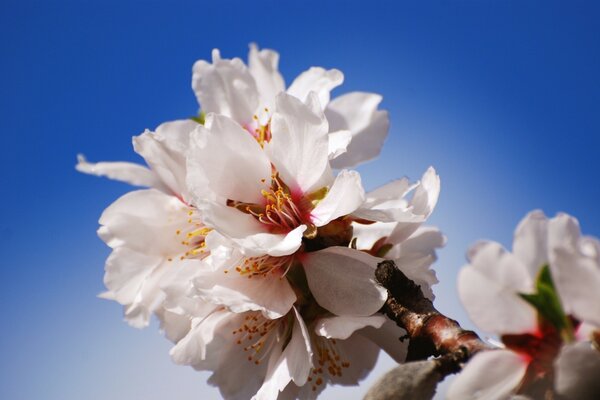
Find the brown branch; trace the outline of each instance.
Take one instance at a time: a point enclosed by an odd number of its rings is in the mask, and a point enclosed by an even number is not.
[[[460,370],[460,364],[466,361],[474,354],[479,351],[492,348],[482,341],[475,332],[465,330],[454,320],[449,318],[437,311],[432,302],[424,296],[420,288],[401,271],[397,267],[393,261],[386,260],[378,264],[375,274],[377,282],[388,290],[388,298],[381,311],[408,332],[406,338],[410,339],[408,352],[407,361],[413,360],[426,359],[430,356],[442,356],[447,355],[442,363],[444,371],[439,371],[446,375]]]

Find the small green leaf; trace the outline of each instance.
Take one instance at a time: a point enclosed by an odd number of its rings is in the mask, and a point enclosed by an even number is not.
[[[544,265],[539,272],[536,282],[536,293],[532,294],[520,294],[518,295],[534,307],[538,313],[539,317],[553,325],[556,329],[560,331],[566,341],[572,341],[574,336],[572,324],[563,309],[558,294],[554,285],[550,270],[548,265]]]
[[[205,119],[206,113],[202,111],[201,111],[198,116],[192,117],[190,119],[195,121],[202,125],[206,124],[205,123]]]

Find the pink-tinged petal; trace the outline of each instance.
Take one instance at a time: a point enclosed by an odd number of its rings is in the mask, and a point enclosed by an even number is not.
[[[147,131],[141,135],[133,138],[134,150],[143,157],[153,171],[170,190],[174,194],[182,197],[187,200],[189,197],[186,184],[186,162],[185,155],[189,148],[189,137],[191,132],[198,126],[197,122],[190,120],[180,120],[161,124],[154,133]]]
[[[276,273],[252,276],[249,280],[248,274],[243,275],[236,270],[236,266],[241,265],[242,257],[233,257],[227,267],[214,271],[210,271],[195,278],[194,283],[195,292],[208,301],[228,307],[232,311],[238,313],[249,311],[260,311],[271,320],[282,317],[290,311],[297,298],[287,279]]]
[[[328,156],[329,160],[335,159],[347,151],[348,144],[349,144],[352,138],[351,132],[347,130],[339,130],[334,132],[330,132],[328,136],[329,137]]]
[[[180,243],[181,239],[176,234],[177,230],[187,226],[188,212],[189,208],[178,199],[155,189],[148,189],[130,192],[121,197],[108,207],[102,214],[99,220],[101,226],[98,231],[99,236],[112,248],[126,246],[131,249],[149,255],[159,255],[165,258],[184,252],[186,248]]]
[[[516,257],[521,260],[528,270],[534,280],[542,266],[548,263],[548,219],[541,210],[535,210],[526,215],[524,219],[520,222],[515,231],[513,245],[513,252]]]
[[[387,298],[387,291],[374,281],[374,273],[377,263],[381,260],[360,251],[342,247],[332,247],[319,251],[305,254],[302,261],[310,289],[316,300],[323,307],[336,315],[345,316],[370,316],[379,310]]]
[[[364,190],[362,186],[360,175],[354,171],[348,171],[344,170],[339,173],[325,198],[318,203],[311,213],[312,222],[317,226],[323,226],[336,218],[350,214],[358,208],[364,201]]]
[[[376,110],[382,99],[380,95],[361,92],[352,92],[333,99],[328,105],[325,112],[332,131],[340,129],[349,130],[352,134],[352,139],[346,153],[332,161],[332,166],[338,169],[351,167],[370,160],[378,156],[389,131],[389,120],[387,111]]]
[[[278,394],[285,389],[287,385],[293,382],[297,385],[301,386],[305,384],[309,375],[312,366],[311,359],[313,354],[310,342],[310,338],[304,322],[294,307],[294,323],[291,338],[285,348],[276,362],[270,363],[265,382],[253,399],[260,400],[268,400],[278,398]]]
[[[447,400],[507,400],[514,392],[524,376],[528,364],[516,353],[506,350],[493,350],[478,353],[470,360],[463,370],[450,385],[446,394]]]
[[[380,315],[358,317],[348,316],[337,316],[321,318],[317,321],[314,330],[317,335],[332,339],[347,339],[357,330],[370,326],[370,327],[379,328],[383,325],[386,320],[385,316]]]
[[[406,336],[406,331],[398,326],[395,322],[386,317],[386,320],[380,328],[367,327],[361,330],[360,334],[374,343],[378,346],[397,362],[400,363],[405,362],[407,353],[409,341],[405,340],[401,341],[400,338]]]
[[[343,83],[344,77],[341,71],[335,69],[327,70],[320,67],[311,67],[310,69],[300,74],[292,83],[288,89],[287,93],[305,102],[310,92],[315,92],[318,96],[319,102],[323,108],[329,103],[331,90]]]
[[[251,43],[248,59],[248,66],[250,73],[254,78],[258,89],[260,100],[260,107],[265,107],[270,108],[274,106],[275,97],[281,92],[285,90],[285,84],[282,76],[278,70],[279,54],[273,50],[267,49],[259,50],[255,43]]]
[[[187,167],[188,171],[187,183],[196,199],[196,203],[202,203],[206,198],[207,189],[223,199],[229,199],[244,202],[261,204],[264,200],[260,191],[269,187],[271,175],[271,164],[258,143],[252,136],[233,120],[225,116],[210,114],[206,119],[205,126],[199,126],[191,136],[191,147],[188,157]]]
[[[587,256],[580,251],[561,248],[556,248],[554,252],[554,260],[550,267],[555,285],[559,293],[564,310],[567,314],[571,314],[581,321],[584,321],[600,327],[600,263],[597,258]]]
[[[328,170],[328,154],[329,150],[327,121],[322,114],[314,113],[308,106],[292,96],[282,93],[276,98],[276,111],[271,120],[271,127],[272,137],[269,143],[265,144],[265,150],[269,155],[270,159],[282,179],[292,190],[304,193],[311,192],[315,185]]]
[[[537,325],[537,318],[535,309],[522,299],[517,293],[530,293],[534,285],[526,267],[513,255],[505,250],[498,243],[490,242],[481,246],[471,260],[471,264],[461,269],[458,278],[458,290],[461,301],[471,318],[483,331],[500,334],[535,332]]]
[[[215,49],[212,54],[213,60],[212,64],[202,60],[197,61],[193,67],[192,87],[201,106],[202,111],[208,113],[212,112],[232,118],[241,124],[249,123],[258,106],[259,98],[255,80],[242,61],[238,58],[230,59],[221,59],[219,51]]]
[[[588,400],[597,400],[600,396],[600,353],[597,349],[593,348],[589,342],[580,342],[563,346],[554,364],[556,376],[555,385],[556,391],[567,399]]]
[[[76,170],[83,173],[102,177],[106,177],[110,179],[127,183],[136,186],[140,186],[164,188],[161,182],[153,171],[144,166],[138,164],[126,162],[106,162],[92,163],[88,162],[82,154],[77,155],[78,162],[76,166]]]

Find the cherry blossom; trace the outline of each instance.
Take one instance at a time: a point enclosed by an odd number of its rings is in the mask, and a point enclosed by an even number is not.
[[[588,290],[600,286],[600,242],[596,239],[582,236],[576,219],[563,213],[549,219],[540,211],[533,211],[526,216],[516,229],[512,254],[494,242],[480,242],[469,251],[469,264],[460,271],[458,283],[459,295],[472,320],[484,331],[499,335],[504,349],[479,353],[471,360],[449,389],[448,399],[504,399],[516,394],[537,398],[544,397],[550,390],[566,396],[579,393],[575,398],[589,398],[582,392],[590,388],[589,382],[600,373],[600,353],[598,349],[598,328],[600,324],[600,298],[597,290]]]

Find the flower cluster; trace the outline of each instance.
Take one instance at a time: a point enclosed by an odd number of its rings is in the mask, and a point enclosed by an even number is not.
[[[533,211],[524,218],[516,229],[512,254],[494,242],[480,242],[469,251],[469,264],[460,271],[458,283],[459,295],[471,319],[483,330],[498,335],[501,341],[500,349],[476,354],[449,388],[448,399],[507,399],[513,396],[536,399],[561,398],[570,399],[597,399],[600,392],[600,252],[600,241],[594,238],[582,236],[576,219],[563,213],[549,219],[540,211]]]
[[[377,109],[382,97],[369,93],[354,92],[330,100],[330,91],[344,81],[341,71],[314,67],[301,74],[286,88],[278,67],[278,53],[251,45],[248,66],[240,59],[223,59],[215,49],[211,62],[196,61],[191,84],[202,109],[198,117],[165,123],[132,139],[135,151],[145,159],[148,167],[124,162],[89,163],[80,155],[77,170],[147,187],[124,195],[105,210],[100,219],[99,236],[113,249],[106,263],[104,298],[123,304],[125,319],[135,327],[145,327],[156,314],[167,337],[175,343],[170,353],[175,362],[214,372],[209,380],[227,399],[315,398],[327,384],[356,385],[372,368],[382,347],[400,362],[405,358],[406,344],[397,344],[402,330],[378,313],[388,293],[374,282],[374,269],[382,257],[392,260],[432,298],[431,285],[438,281],[430,267],[435,259],[435,250],[444,244],[444,238],[437,229],[421,226],[433,211],[439,195],[439,178],[432,167],[414,184],[403,178],[366,193],[358,173],[348,168],[377,157],[388,131],[388,112]]]

